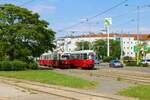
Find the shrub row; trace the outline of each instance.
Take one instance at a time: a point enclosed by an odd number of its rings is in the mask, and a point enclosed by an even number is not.
[[[146,64],[140,64],[140,66],[145,67],[150,67],[148,64],[149,63],[144,63]]]
[[[136,61],[124,61],[124,62],[126,65],[127,66],[138,66]]]
[[[103,59],[103,62],[109,62],[114,59],[114,58],[110,56],[111,57],[107,57]]]
[[[21,61],[16,60],[12,61],[0,61],[0,71],[19,71],[29,69],[38,69],[38,64],[37,64],[33,62],[28,64],[28,63]]]
[[[125,61],[123,62],[127,65],[125,66],[133,66],[138,67],[136,66],[141,67],[149,67],[149,65],[147,64],[141,64],[137,65],[137,61]]]

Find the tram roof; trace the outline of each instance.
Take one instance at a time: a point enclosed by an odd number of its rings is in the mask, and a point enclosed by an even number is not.
[[[67,51],[69,52],[63,52],[66,53],[71,53],[75,54],[80,53],[94,53],[94,51],[92,50],[82,50],[80,51],[69,51],[71,52]]]
[[[42,54],[44,56],[49,54],[53,54],[52,53],[51,51],[47,52],[46,52]]]

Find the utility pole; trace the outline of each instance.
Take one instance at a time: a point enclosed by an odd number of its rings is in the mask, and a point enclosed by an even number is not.
[[[112,18],[105,18],[105,20],[104,24],[106,29],[107,39],[107,57],[111,56],[110,55],[110,26],[112,23]]]
[[[143,6],[137,6],[137,44],[140,45],[141,45],[140,38],[140,11],[141,9],[146,7],[150,7],[150,5],[145,5]],[[140,54],[140,50],[138,50],[136,60],[137,58],[137,66],[139,63],[140,57],[139,59]]]
[[[140,45],[139,35],[140,31],[140,6],[137,6],[137,42],[138,40],[137,44]],[[139,57],[140,53],[139,55],[140,51],[138,49],[137,56],[137,66],[139,63]]]
[[[90,35],[91,31],[91,24],[89,20],[89,18],[82,18],[84,19],[80,19],[87,22],[87,26],[89,27],[89,32],[87,36],[88,39],[89,37],[89,41],[88,48],[90,51],[91,47],[91,39]],[[88,35],[89,35],[89,36],[88,37]]]
[[[107,55],[109,58],[110,54],[110,37],[109,33],[110,35],[109,31],[109,27],[110,26],[106,27],[107,39]]]

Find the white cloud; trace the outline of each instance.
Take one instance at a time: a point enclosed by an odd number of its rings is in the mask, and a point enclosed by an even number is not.
[[[51,13],[55,11],[56,9],[56,7],[51,5],[45,4],[41,5],[43,4],[39,4],[39,5],[34,6],[30,8],[33,12],[41,13],[50,12]]]

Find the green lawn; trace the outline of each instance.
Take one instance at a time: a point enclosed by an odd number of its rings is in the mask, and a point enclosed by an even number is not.
[[[81,78],[70,76],[66,76],[68,75],[61,74],[48,70],[31,70],[29,71],[18,71],[6,72],[4,71],[0,72],[0,76],[2,76],[12,78],[23,79],[27,80],[40,82],[43,83],[51,84],[55,85],[59,85],[69,87],[77,88],[88,89],[96,87],[96,85],[97,83],[93,81],[89,81]]]
[[[119,92],[120,95],[132,97],[139,98],[141,100],[150,100],[150,85],[137,85],[139,86],[134,86],[127,89],[123,90]]]

